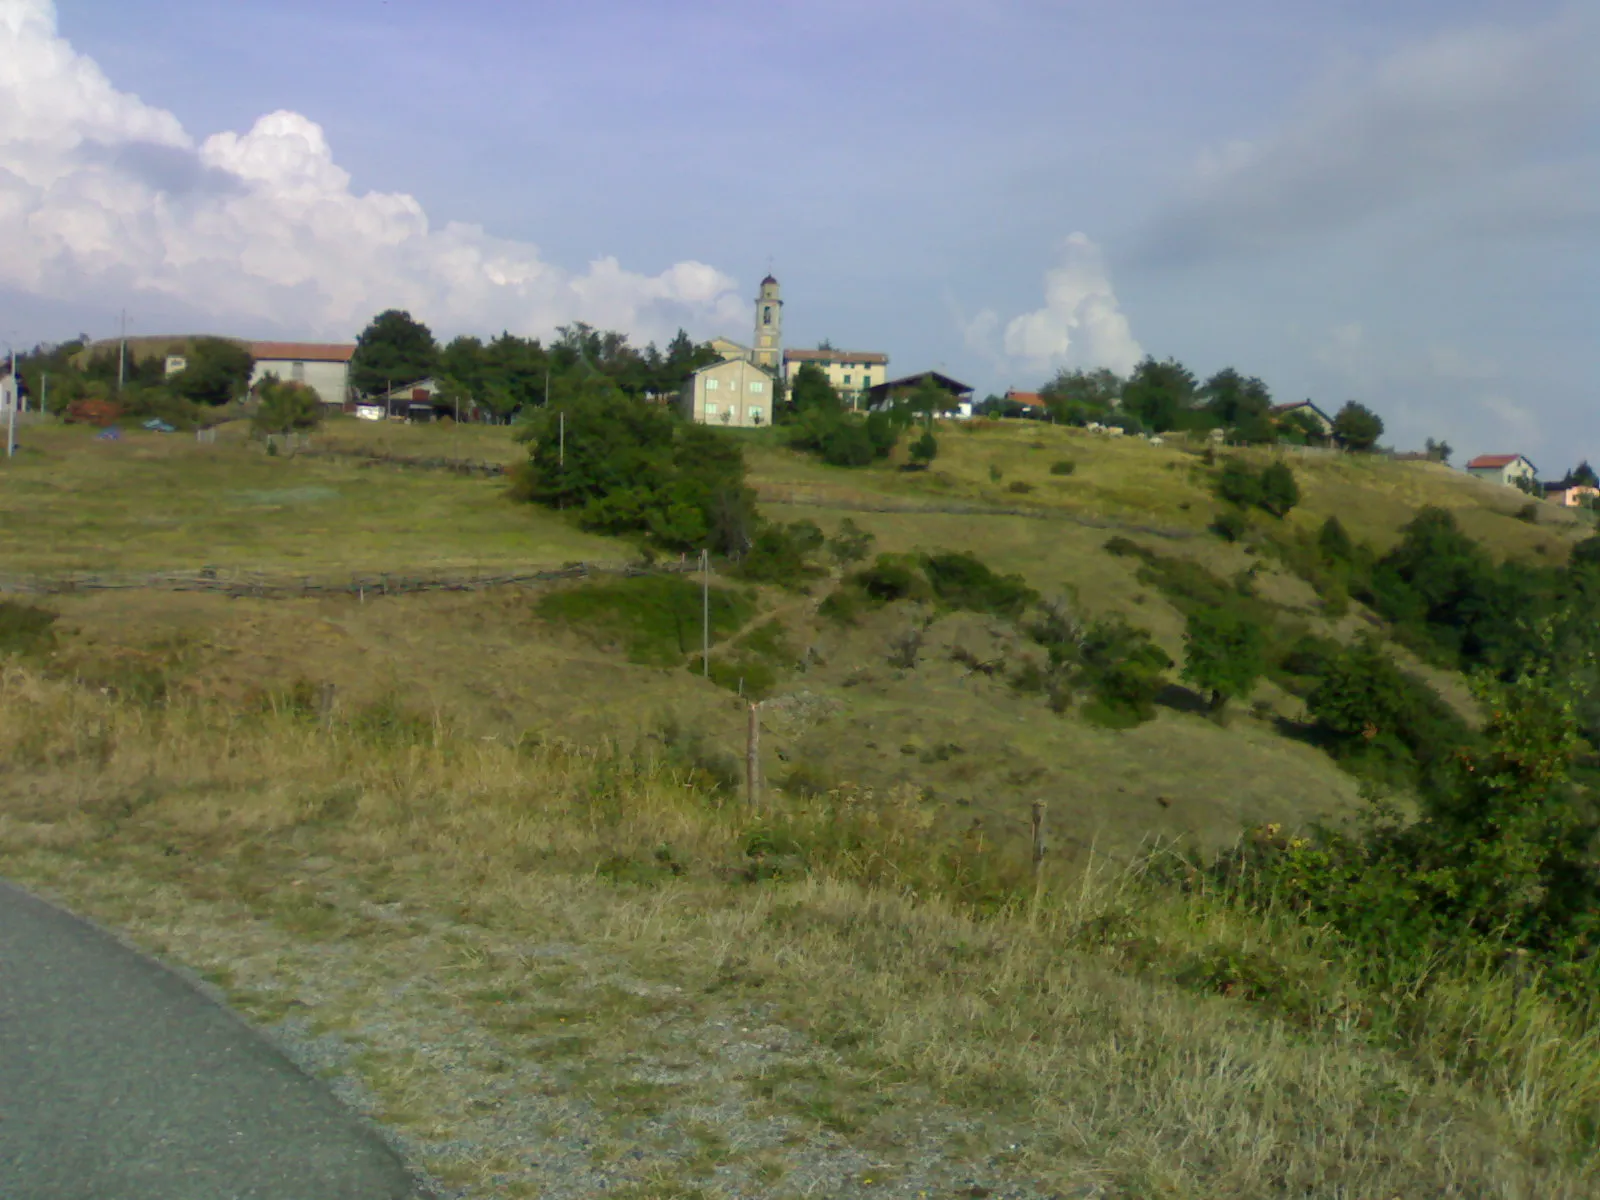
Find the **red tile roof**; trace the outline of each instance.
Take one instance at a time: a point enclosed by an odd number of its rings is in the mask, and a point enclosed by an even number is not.
[[[1513,463],[1524,456],[1518,454],[1503,454],[1499,455],[1481,455],[1467,463],[1467,470],[1479,468],[1494,469],[1502,468]]]
[[[251,343],[251,355],[258,361],[289,361],[350,362],[356,348],[354,344],[335,344],[268,342]]]
[[[784,361],[805,362],[836,361],[842,363],[885,364],[889,361],[887,355],[875,352],[840,351],[834,350],[807,350],[792,349],[784,351]]]
[[[1014,389],[1008,389],[1005,398],[1028,406],[1041,407],[1044,403],[1039,393],[1018,391]]]

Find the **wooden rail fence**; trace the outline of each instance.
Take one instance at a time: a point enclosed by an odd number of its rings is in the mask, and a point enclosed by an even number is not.
[[[289,599],[341,595],[360,597],[400,595],[436,591],[477,591],[514,586],[531,586],[594,575],[637,576],[651,574],[679,574],[694,571],[695,564],[575,563],[557,567],[489,574],[439,573],[421,575],[396,573],[358,574],[336,580],[226,571],[211,568],[143,574],[96,574],[78,573],[56,576],[0,575],[0,593],[49,595],[124,590],[153,590],[223,594],[235,598]]]

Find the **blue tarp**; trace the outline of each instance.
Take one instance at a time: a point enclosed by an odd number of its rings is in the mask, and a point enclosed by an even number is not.
[[[97,437],[97,440],[113,441],[120,440],[120,432],[119,428],[115,426],[111,426],[102,431]]]
[[[176,432],[175,427],[159,418],[152,418],[144,423],[143,427],[148,430],[165,433]]]

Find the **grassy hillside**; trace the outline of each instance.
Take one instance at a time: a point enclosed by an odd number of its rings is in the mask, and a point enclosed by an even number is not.
[[[1011,620],[899,602],[839,622],[820,607],[833,582],[791,592],[719,576],[711,680],[701,676],[693,598],[673,580],[604,576],[535,589],[267,601],[136,588],[34,598],[58,617],[46,638],[0,646],[0,747],[15,766],[0,783],[0,872],[50,889],[211,976],[243,1008],[364,1088],[365,1102],[462,1195],[893,1195],[1589,1195],[1595,1179],[1561,1139],[1593,1096],[1595,1048],[1530,999],[1513,1004],[1485,979],[1418,1021],[1405,1054],[1372,1035],[1388,1019],[1303,932],[1143,889],[1124,865],[1172,839],[1216,849],[1262,821],[1292,826],[1357,805],[1357,783],[1296,729],[1303,702],[1267,681],[1222,725],[1183,687],[1168,688],[1152,721],[1122,731],[1060,713],[1014,681],[1040,651]],[[866,528],[880,551],[967,549],[1089,618],[1122,614],[1180,660],[1183,617],[1138,555],[1107,550],[1114,537],[1238,587],[1283,628],[1344,638],[1370,622],[1358,605],[1339,618],[1266,545],[1337,515],[1355,538],[1385,549],[1420,504],[1450,508],[1463,527],[1511,561],[1559,563],[1590,526],[1547,504],[1534,525],[1516,517],[1526,498],[1437,466],[1327,455],[1292,458],[1304,503],[1231,545],[1212,533],[1211,470],[1197,452],[1010,423],[944,429],[932,471],[829,468],[783,449],[768,430],[746,439],[753,482],[768,517]],[[103,443],[84,430],[36,426],[0,480],[0,574],[137,573],[211,567],[317,578],[637,561],[638,549],[507,498],[505,481],[369,462],[371,458],[516,462],[509,430],[333,422],[305,455],[273,457],[228,429],[214,446],[140,431]],[[767,813],[745,811],[738,786],[746,713],[740,689],[761,697]],[[1019,868],[1033,801],[1047,801],[1052,855],[1036,886]],[[1501,1056],[1467,1070],[1450,1031],[1467,1027]],[[1431,671],[1440,694],[1470,712],[1459,677]]]

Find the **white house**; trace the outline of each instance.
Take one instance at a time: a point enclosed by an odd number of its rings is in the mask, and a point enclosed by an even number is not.
[[[339,344],[256,342],[249,347],[255,360],[251,381],[252,389],[269,373],[276,375],[280,380],[304,383],[315,391],[324,404],[343,406],[350,397],[349,364],[356,348],[354,344]]]
[[[1474,476],[1514,487],[1520,478],[1532,482],[1536,480],[1537,472],[1533,463],[1520,454],[1480,455],[1466,464],[1466,471]]]
[[[15,379],[8,369],[0,378],[0,414],[7,414],[17,407],[18,397]]]
[[[774,380],[765,370],[744,359],[733,359],[709,365],[693,373],[685,383],[680,398],[685,417],[699,423],[744,428],[765,426],[772,422]]]

